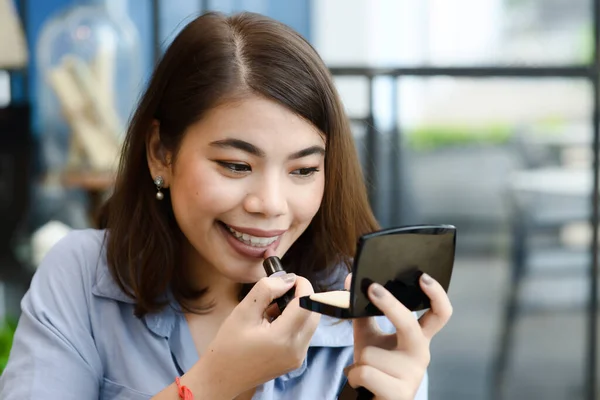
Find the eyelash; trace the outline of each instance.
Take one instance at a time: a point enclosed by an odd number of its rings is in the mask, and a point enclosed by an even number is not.
[[[294,172],[299,171],[303,171],[304,173],[297,174],[293,174],[303,177],[309,177],[319,171],[320,170],[316,167],[310,167],[306,168],[301,168],[294,171]]]
[[[217,161],[218,164],[224,168],[235,174],[244,174],[251,171],[251,167],[249,165],[238,163],[234,163],[221,161]],[[292,172],[292,174],[303,178],[310,177],[320,170],[316,167],[309,167],[305,168],[300,168]],[[295,173],[299,171],[301,173]]]
[[[238,163],[234,163],[219,161],[217,161],[218,164],[234,173],[239,174],[241,174],[252,171],[249,165]]]

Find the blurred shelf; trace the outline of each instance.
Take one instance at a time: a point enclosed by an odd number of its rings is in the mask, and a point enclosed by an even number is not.
[[[98,172],[66,171],[61,176],[60,182],[61,180],[62,185],[68,188],[80,188],[90,192],[95,191],[101,192],[112,188],[114,184],[116,175],[114,172]]]
[[[538,193],[554,195],[575,196],[591,196],[593,188],[592,184],[593,180],[592,171],[587,169],[577,169],[557,168],[551,167],[519,171],[515,172],[511,177],[510,185],[513,190],[520,192]]]

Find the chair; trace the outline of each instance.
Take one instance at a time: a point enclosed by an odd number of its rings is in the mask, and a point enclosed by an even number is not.
[[[590,263],[589,249],[581,250],[567,248],[561,243],[560,233],[565,225],[579,221],[588,222],[591,211],[590,197],[592,188],[591,169],[569,168],[560,165],[559,157],[548,156],[557,153],[551,149],[528,152],[528,147],[519,142],[519,148],[523,154],[525,168],[515,172],[508,186],[507,194],[511,212],[511,268],[497,348],[492,371],[491,399],[502,399],[505,386],[505,377],[513,346],[515,330],[517,321],[529,312],[573,306],[575,304],[560,304],[565,299],[555,299],[550,303],[548,297],[536,295],[535,302],[530,295],[531,283],[545,279],[563,279],[566,275],[584,278]],[[534,153],[534,159],[527,156]]]

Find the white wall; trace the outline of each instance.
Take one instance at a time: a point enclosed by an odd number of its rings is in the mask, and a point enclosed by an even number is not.
[[[8,72],[0,69],[0,108],[5,107],[11,102],[10,76]]]
[[[441,65],[472,64],[492,63],[501,56],[498,52],[501,45],[501,34],[503,26],[502,0],[426,0],[425,3],[429,3],[428,12],[428,35],[432,38],[429,42],[429,59]]]
[[[503,0],[312,0],[313,43],[329,66],[414,66],[431,64],[439,66],[458,65],[488,65],[504,61],[504,49],[507,45],[503,40],[504,19]],[[399,117],[404,126],[415,125],[422,121],[434,123],[466,123],[481,124],[501,122],[530,122],[558,115],[568,119],[585,118],[589,112],[590,98],[584,85],[570,81],[522,81],[431,79],[403,78],[398,105]],[[352,115],[363,115],[366,111],[366,83],[356,78],[345,78],[336,80],[348,112]],[[390,84],[383,79],[376,87],[376,117],[382,128],[386,128],[390,122]]]
[[[426,2],[407,0],[312,0],[312,33],[313,43],[327,64],[331,66],[391,66],[401,64],[417,64],[426,58]],[[339,78],[336,82],[348,111],[352,115],[364,115],[367,109],[366,98],[367,82],[356,78]],[[381,82],[377,87],[377,117],[385,123],[389,118],[389,83]],[[405,104],[403,115],[411,107]],[[418,91],[410,90],[414,96],[418,96]]]

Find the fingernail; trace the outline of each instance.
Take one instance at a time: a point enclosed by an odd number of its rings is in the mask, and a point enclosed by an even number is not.
[[[280,277],[286,283],[291,283],[295,282],[296,278],[296,275],[293,273],[288,273]]]
[[[433,283],[433,280],[429,274],[423,273],[421,277],[422,282],[426,285],[431,285],[429,284]]]
[[[385,294],[385,290],[381,285],[377,283],[373,283],[370,287],[371,294],[375,297],[380,298],[384,296]]]

